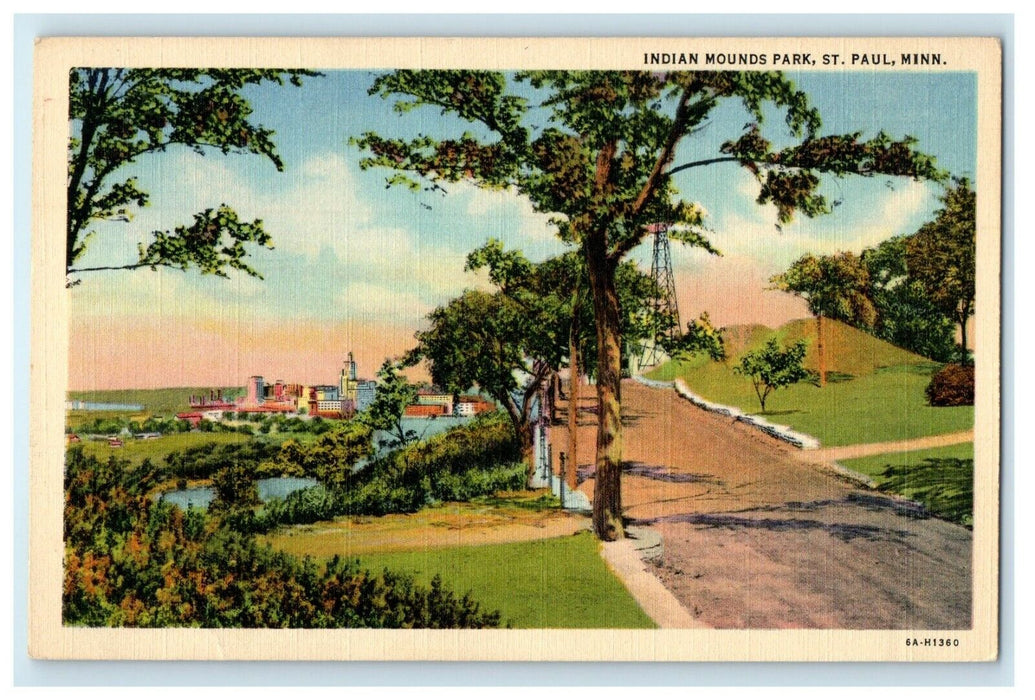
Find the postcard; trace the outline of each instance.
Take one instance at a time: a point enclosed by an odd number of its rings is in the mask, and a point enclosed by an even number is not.
[[[40,39],[35,56],[32,292],[30,654],[50,659],[699,661],[990,661],[998,656],[1001,49],[995,38],[352,38],[67,38]]]

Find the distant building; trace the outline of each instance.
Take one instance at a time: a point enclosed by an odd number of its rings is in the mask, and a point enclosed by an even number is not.
[[[339,387],[334,385],[319,385],[312,387],[315,391],[316,395],[315,397],[317,401],[335,401],[340,400],[341,396]]]
[[[202,419],[203,417],[201,413],[197,412],[184,412],[176,414],[177,419],[189,422],[192,428],[196,428]]]
[[[477,395],[464,395],[459,397],[456,403],[456,415],[466,417],[472,416],[495,409],[495,404]]]
[[[422,417],[427,418],[451,415],[451,411],[445,406],[440,404],[411,404],[405,407],[403,416],[408,417]]]
[[[358,381],[357,378],[357,367],[351,351],[350,351],[346,362],[340,373],[339,382],[339,395],[341,399],[351,401],[355,404],[357,400]]]
[[[358,380],[356,388],[356,407],[357,411],[364,411],[373,401],[376,394],[377,382],[372,380]]]
[[[453,414],[453,395],[436,388],[428,388],[417,391],[417,405],[435,405],[444,407],[444,414],[449,415]]]
[[[265,399],[265,388],[264,381],[262,376],[253,376],[249,378],[244,401],[244,405],[249,406],[256,406],[262,404]]]

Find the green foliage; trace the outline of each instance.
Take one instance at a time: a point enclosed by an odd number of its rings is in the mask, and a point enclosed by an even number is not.
[[[371,427],[356,420],[337,423],[333,428],[321,434],[314,443],[303,445],[292,439],[282,444],[274,469],[284,472],[298,473],[315,479],[331,489],[343,488],[349,484],[354,466],[360,461],[373,453]]]
[[[833,255],[820,256],[806,255],[794,262],[786,272],[773,276],[770,281],[777,289],[792,293],[805,299],[812,314],[842,321],[859,328],[871,328],[876,317],[873,305],[867,294],[869,283],[868,271],[860,257],[850,252],[840,252]]]
[[[886,240],[874,248],[865,249],[861,257],[869,273],[870,285],[868,295],[874,306],[876,317],[872,332],[877,337],[939,362],[949,361],[955,355],[954,322],[930,299],[922,282],[908,276],[906,260],[908,236],[897,236]]]
[[[215,493],[215,497],[211,505],[212,510],[229,510],[254,507],[260,503],[253,469],[237,461],[224,467],[212,475],[212,483]]]
[[[415,402],[418,389],[415,385],[409,383],[401,371],[405,367],[405,363],[398,363],[387,357],[378,372],[378,381],[373,402],[356,418],[371,429],[386,432],[390,437],[381,441],[382,447],[398,447],[413,441],[417,437],[414,431],[404,429],[402,420],[406,406]]]
[[[66,272],[78,273],[101,269],[180,268],[196,267],[204,274],[226,275],[228,268],[259,276],[246,262],[247,245],[272,246],[261,221],[243,222],[227,204],[195,214],[193,223],[165,231],[154,231],[151,243],[140,244],[138,262],[90,269],[74,267],[86,249],[94,227],[100,221],[130,221],[136,209],[148,205],[151,196],[139,188],[136,178],[120,175],[120,170],[146,156],[161,154],[176,146],[190,149],[202,156],[206,151],[260,155],[270,160],[279,171],[284,167],[272,140],[273,132],[251,121],[252,107],[242,93],[247,86],[268,83],[301,85],[301,76],[318,74],[308,71],[233,69],[207,70],[178,69],[74,68],[69,73],[69,115],[72,130],[68,145],[67,240]]]
[[[64,523],[65,539],[62,615],[65,624],[81,626],[303,628],[357,627],[429,628],[498,627],[500,614],[486,611],[468,596],[459,597],[434,580],[429,587],[417,584],[411,576],[384,571],[380,576],[361,569],[354,563],[336,557],[321,567],[308,558],[300,560],[258,544],[254,537],[227,528],[220,518],[153,501],[136,487],[125,465],[112,457],[106,464],[72,449],[66,466]]]
[[[528,356],[546,364],[550,370],[559,370],[569,358],[573,329],[576,335],[574,341],[581,359],[579,372],[591,375],[595,373],[597,352],[593,310],[585,264],[574,250],[538,263],[531,263],[521,251],[504,249],[502,243],[495,239],[491,239],[467,256],[465,270],[487,269],[490,282],[497,288],[499,295],[514,303],[535,330],[525,341],[524,349]],[[621,311],[621,332],[628,345],[635,345],[653,333],[654,327],[648,303],[656,294],[656,284],[632,262],[622,262],[615,271],[615,285]]]
[[[501,413],[488,414],[417,443],[410,444],[369,462],[364,468],[335,483],[294,492],[284,499],[267,502],[253,519],[242,525],[254,531],[266,531],[279,525],[310,523],[345,515],[378,515],[413,512],[435,501],[465,501],[475,497],[520,488],[524,483],[524,467],[520,463],[520,447],[510,423]],[[281,453],[282,464],[294,458],[295,448]]]
[[[932,515],[969,527],[973,527],[973,488],[974,466],[973,459],[941,458],[929,458],[916,465],[890,465],[882,472],[879,487],[882,491],[897,493],[922,503]]]
[[[568,220],[557,222],[562,238],[581,244],[599,227],[614,264],[643,238],[647,224],[662,221],[676,225],[686,243],[707,248],[701,208],[679,197],[671,183],[673,173],[718,162],[737,162],[760,180],[759,204],[775,203],[780,223],[788,223],[796,210],[810,217],[830,210],[830,204],[817,191],[822,173],[835,176],[888,174],[923,179],[943,179],[930,157],[914,151],[915,139],[894,140],[883,132],[867,140],[860,134],[820,135],[821,117],[794,83],[778,72],[693,72],[528,71],[515,74],[515,81],[528,83],[541,97],[534,113],[524,98],[510,92],[505,75],[486,71],[400,71],[378,77],[368,92],[394,100],[398,113],[429,106],[476,125],[486,139],[467,132],[458,138],[436,138],[425,135],[409,140],[388,138],[369,132],[352,141],[369,152],[361,167],[386,167],[396,172],[388,183],[440,190],[444,184],[464,180],[488,188],[512,187],[529,197],[538,211],[563,213]],[[726,101],[739,102],[749,117],[740,136],[723,144],[719,156],[673,165],[676,146],[692,137],[717,106]],[[762,132],[770,104],[782,113],[791,136],[802,140],[780,149]],[[548,121],[539,119],[545,109]]]
[[[727,358],[727,354],[724,337],[724,328],[714,328],[706,311],[696,320],[688,322],[686,332],[679,337],[670,341],[666,338],[663,346],[667,354],[675,360],[683,360],[698,354],[704,355],[714,361],[721,361]]]
[[[976,281],[976,195],[966,178],[955,182],[941,197],[943,207],[937,211],[934,220],[925,224],[907,240],[906,260],[910,277],[918,281],[934,305],[959,325],[963,340],[960,364],[968,364],[966,321],[973,315]]]
[[[931,406],[972,406],[974,402],[974,369],[972,365],[963,366],[950,363],[933,375],[930,382],[925,390],[925,394]]]
[[[419,344],[412,354],[413,359],[421,358],[428,361],[433,380],[445,389],[456,393],[475,384],[503,406],[521,440],[524,453],[530,457],[532,447],[531,410],[537,391],[550,369],[549,363],[542,358],[543,344],[552,347],[553,343],[542,340],[547,330],[539,323],[541,307],[530,307],[502,292],[466,291],[459,297],[429,314],[430,328],[415,334]],[[519,373],[526,375],[519,384]]]
[[[274,459],[278,452],[278,446],[262,440],[249,440],[239,443],[220,444],[202,443],[181,451],[174,451],[167,455],[161,468],[153,474],[155,479],[177,478],[198,479],[212,478],[216,473],[231,467],[239,467],[249,474],[257,474],[260,464]]]
[[[809,377],[810,373],[803,365],[806,349],[805,341],[799,341],[786,349],[782,349],[775,338],[771,338],[762,349],[747,352],[733,371],[750,378],[763,412],[769,395],[774,390],[791,385]]]

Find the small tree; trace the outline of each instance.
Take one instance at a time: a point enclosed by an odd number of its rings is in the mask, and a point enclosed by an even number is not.
[[[686,332],[678,338],[671,341],[667,340],[662,344],[665,350],[674,360],[685,359],[704,352],[712,361],[721,361],[726,359],[724,328],[714,328],[706,311],[696,320],[688,322]]]
[[[770,338],[763,348],[746,353],[734,369],[736,373],[744,375],[750,378],[760,403],[762,412],[764,413],[768,396],[775,390],[798,382],[809,377],[810,373],[803,365],[806,349],[805,341],[799,341],[786,349],[781,349],[775,338]]]
[[[257,505],[260,501],[254,475],[250,466],[240,462],[232,462],[213,474],[212,483],[215,493],[215,498],[211,505],[214,510],[233,510],[239,508],[247,508]]]
[[[290,472],[299,467],[304,475],[316,479],[329,489],[340,489],[347,486],[355,465],[362,459],[372,454],[372,435],[370,427],[357,421],[349,421],[336,424],[332,429],[325,432],[311,445],[303,445],[294,440],[289,440],[284,443],[278,456],[279,466],[284,467]]]
[[[957,353],[954,335],[954,322],[932,300],[922,283],[908,275],[906,255],[909,236],[895,236],[863,251],[861,257],[869,275],[869,295],[877,315],[872,330],[872,334],[895,345],[940,362],[949,362]]]
[[[377,430],[390,434],[389,438],[380,440],[381,446],[400,447],[413,441],[417,438],[416,432],[404,428],[402,421],[406,406],[412,404],[416,399],[418,388],[409,382],[401,372],[404,365],[387,358],[377,373],[378,381],[374,398],[365,411],[358,417],[359,421],[373,430]]]

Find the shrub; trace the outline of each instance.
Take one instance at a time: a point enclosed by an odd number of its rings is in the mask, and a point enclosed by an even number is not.
[[[948,364],[933,376],[925,391],[929,404],[933,406],[961,406],[974,404],[974,367],[955,364]]]
[[[425,506],[438,501],[467,501],[479,496],[523,488],[525,481],[525,467],[520,458],[520,447],[510,422],[501,414],[489,414],[430,438],[424,442],[411,444],[380,457],[346,478],[330,481],[321,479],[324,485],[291,493],[286,499],[267,502],[251,520],[238,524],[252,532],[269,530],[280,525],[313,523],[343,515],[379,515],[416,512]],[[278,468],[309,459],[313,450],[286,442],[277,461]]]
[[[468,596],[459,597],[434,579],[429,587],[418,585],[411,576],[384,572],[379,575],[361,569],[355,562],[334,558],[325,566],[276,551],[236,527],[235,518],[251,518],[250,510],[232,510],[217,516],[154,501],[137,490],[124,462],[113,457],[105,463],[76,449],[69,452],[65,478],[65,535],[62,622],[77,626],[305,628],[355,627],[436,628],[495,627],[501,622],[498,612],[485,612]]]

